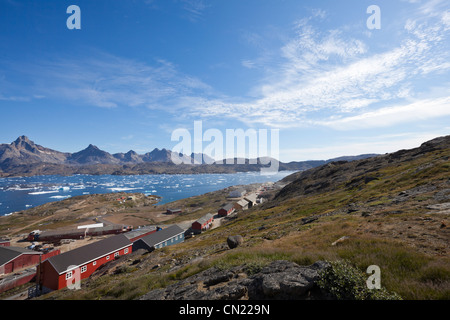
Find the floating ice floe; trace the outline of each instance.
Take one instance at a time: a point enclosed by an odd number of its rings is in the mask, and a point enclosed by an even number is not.
[[[143,188],[135,188],[124,187],[120,188],[109,188],[109,190],[111,190],[113,192],[130,191],[131,190],[141,189]]]
[[[41,191],[37,192],[27,193],[30,195],[40,195],[45,194],[58,193],[58,191]]]
[[[69,195],[64,196],[60,195],[62,196],[52,196],[49,198],[56,199],[64,199],[72,197]]]

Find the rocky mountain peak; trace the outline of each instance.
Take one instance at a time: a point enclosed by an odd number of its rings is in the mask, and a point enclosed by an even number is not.
[[[29,139],[28,137],[23,135],[23,136],[18,137],[12,144],[13,145],[16,147],[21,147],[27,145],[34,145],[34,142]]]
[[[19,136],[14,143],[19,143],[23,141],[24,142],[31,143],[31,139],[30,141],[29,138],[27,136],[23,135],[21,136]]]
[[[90,150],[95,151],[100,150],[97,146],[90,144],[89,145],[85,150]]]

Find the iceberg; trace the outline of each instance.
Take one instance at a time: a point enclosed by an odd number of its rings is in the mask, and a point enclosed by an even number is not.
[[[37,192],[27,193],[30,195],[38,195],[47,194],[54,193],[58,193],[58,191],[41,191]]]
[[[64,199],[72,197],[70,195],[64,196],[60,195],[62,196],[52,196],[49,198],[56,199]]]
[[[109,191],[110,189],[113,193],[114,192],[129,191],[139,189],[143,189],[141,188],[135,188],[124,187],[120,188],[109,188]]]

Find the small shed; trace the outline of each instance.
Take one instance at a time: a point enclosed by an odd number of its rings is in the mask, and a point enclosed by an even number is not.
[[[213,220],[213,215],[210,213],[207,214],[200,218],[196,221],[192,223],[192,229],[195,231],[200,231],[200,232],[208,229],[211,227]]]
[[[232,203],[228,203],[223,207],[218,210],[218,215],[221,217],[227,216],[234,212],[235,210],[234,205]]]
[[[182,212],[182,210],[180,209],[167,209],[166,214],[171,214],[169,215],[176,214],[181,214]]]
[[[144,249],[150,251],[167,246],[183,242],[184,240],[184,230],[177,225],[173,225],[169,227],[156,232],[139,239],[133,243],[133,250]]]
[[[247,210],[249,206],[249,202],[247,200],[243,199],[239,200],[241,201],[236,202],[235,207],[238,210]]]

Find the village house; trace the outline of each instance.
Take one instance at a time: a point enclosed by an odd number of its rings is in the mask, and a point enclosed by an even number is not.
[[[231,214],[235,211],[235,209],[232,203],[228,203],[223,207],[218,210],[218,214],[220,218],[221,217],[227,216]]]
[[[58,290],[64,288],[78,277],[78,279],[82,280],[87,278],[102,265],[124,255],[132,253],[132,243],[125,235],[121,234],[110,237],[82,247],[77,248],[59,255],[49,258],[42,263],[38,272],[39,283],[45,288],[53,290]]]
[[[209,213],[200,218],[196,221],[192,223],[192,227],[190,228],[196,232],[200,232],[208,229],[211,227],[213,220],[213,215]]]
[[[248,201],[248,207],[250,208],[256,205],[257,203],[258,205],[257,198],[257,197],[256,193],[252,193],[248,195],[243,198]]]
[[[0,275],[10,274],[22,269],[35,266],[39,263],[41,252],[34,251],[23,248],[17,247],[4,246],[0,246]]]
[[[145,249],[149,251],[152,251],[156,249],[175,244],[180,243],[184,241],[184,230],[177,225],[174,225],[156,232],[139,239],[133,243],[133,250],[135,251],[139,249]]]
[[[9,290],[27,283],[36,278],[36,267],[40,262],[52,256],[59,254],[60,250],[55,250],[45,253],[37,251],[34,251],[18,247],[0,246],[0,293]]]
[[[239,189],[234,190],[229,193],[228,198],[239,198],[245,195],[246,191],[246,190],[241,188]]]
[[[247,200],[243,199],[239,200],[239,201],[235,203],[234,208],[235,206],[236,210],[247,210],[249,206],[249,202]]]

